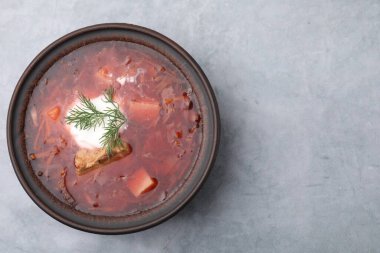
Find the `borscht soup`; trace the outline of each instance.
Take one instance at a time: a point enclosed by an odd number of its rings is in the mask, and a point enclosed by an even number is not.
[[[163,55],[152,49],[142,45],[124,41],[101,41],[88,44],[78,48],[54,62],[39,80],[32,93],[26,111],[24,128],[26,151],[34,173],[47,190],[60,200],[78,211],[94,215],[113,216],[120,216],[133,214],[151,209],[163,203],[177,192],[189,176],[199,154],[202,140],[202,116],[198,99],[189,82],[179,69]]]

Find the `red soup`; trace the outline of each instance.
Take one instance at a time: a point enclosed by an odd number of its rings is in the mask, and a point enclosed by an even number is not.
[[[152,49],[132,43],[119,41],[104,41],[90,44],[75,50],[53,64],[40,80],[34,90],[27,109],[25,125],[26,146],[29,158],[35,173],[46,188],[56,197],[76,209],[89,214],[115,216],[131,214],[152,208],[162,203],[179,189],[189,175],[199,152],[202,136],[202,124],[199,104],[189,82],[175,66],[165,57]]]

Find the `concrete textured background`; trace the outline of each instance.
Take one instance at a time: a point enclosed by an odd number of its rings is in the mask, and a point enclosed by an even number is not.
[[[0,0],[0,61],[1,65],[0,136],[1,171],[0,182],[0,252],[284,252],[380,252],[380,1],[332,0],[310,1],[306,0],[194,1],[41,1]],[[223,131],[220,151],[214,170],[205,185],[193,201],[174,218],[155,228],[131,235],[109,236],[95,235],[74,230],[50,218],[31,201],[18,182],[11,166],[6,145],[5,122],[9,101],[16,83],[25,68],[38,52],[57,38],[80,27],[105,22],[122,22],[138,24],[158,31],[178,42],[197,60],[211,81],[219,101]]]

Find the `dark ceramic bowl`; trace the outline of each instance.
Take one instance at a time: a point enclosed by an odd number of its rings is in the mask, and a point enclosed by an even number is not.
[[[10,103],[7,122],[7,138],[10,157],[17,176],[22,186],[35,203],[48,214],[57,220],[74,228],[90,232],[106,234],[115,234],[136,232],[157,225],[174,215],[193,197],[207,177],[215,159],[219,142],[220,126],[217,103],[211,87],[205,75],[197,63],[184,49],[168,38],[156,32],[143,27],[126,24],[100,24],[75,31],[55,41],[41,52],[28,66],[17,84]],[[133,215],[119,217],[101,216],[87,214],[74,209],[54,197],[42,184],[34,174],[26,153],[24,130],[24,121],[26,109],[32,92],[38,81],[54,62],[77,48],[90,43],[110,40],[127,41],[143,45],[156,50],[171,61],[188,79],[200,103],[203,120],[203,138],[200,153],[190,175],[182,187],[170,198],[156,207],[145,212]]]

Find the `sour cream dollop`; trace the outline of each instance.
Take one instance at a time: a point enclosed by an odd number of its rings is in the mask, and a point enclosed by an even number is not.
[[[106,130],[105,128],[107,120],[104,125],[97,126],[95,129],[93,128],[86,130],[81,130],[74,125],[76,124],[71,124],[67,125],[71,134],[73,138],[76,142],[79,147],[89,149],[101,148],[102,146],[100,142],[101,137],[102,137]],[[104,97],[103,95],[90,100],[96,107],[99,111],[103,111],[110,107],[110,104],[104,101]],[[79,106],[81,101],[77,100],[68,111],[69,113],[74,107]],[[121,127],[119,133],[125,130],[127,126],[125,125]],[[125,113],[122,111],[123,115]]]

